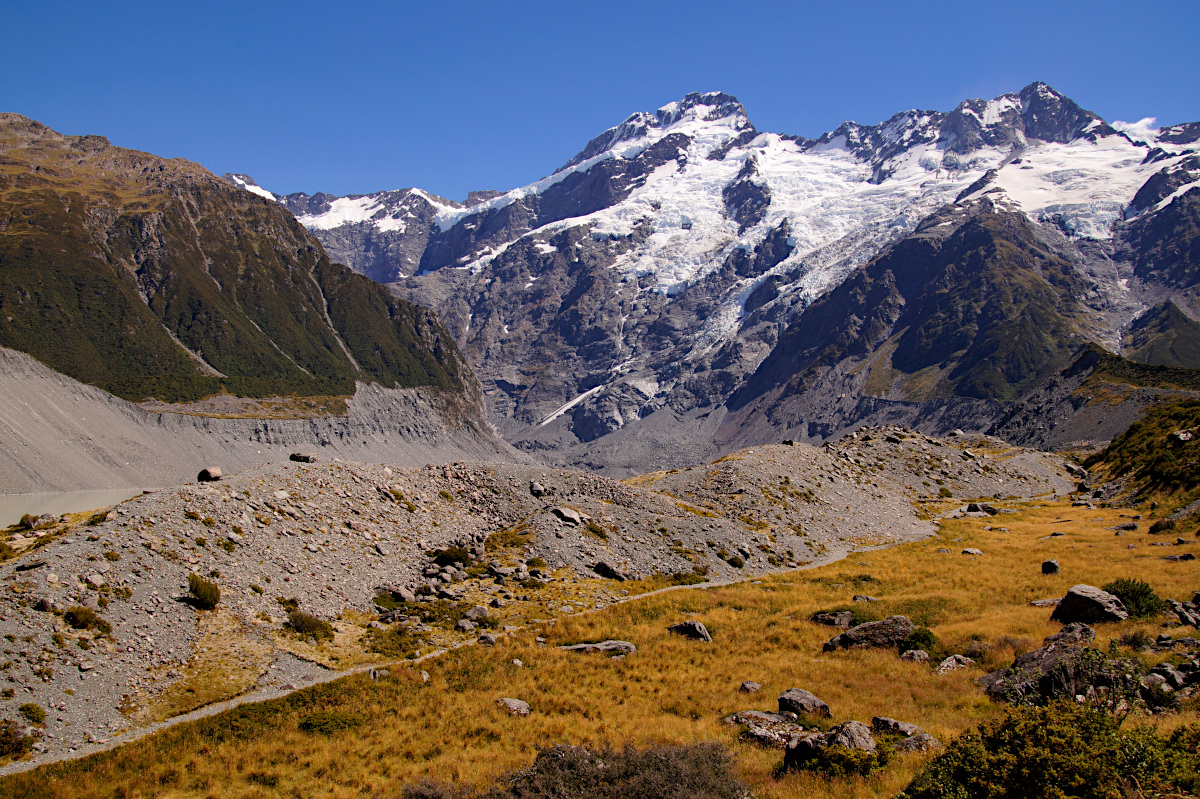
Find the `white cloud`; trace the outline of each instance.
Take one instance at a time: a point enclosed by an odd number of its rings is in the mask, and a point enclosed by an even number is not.
[[[1152,141],[1157,138],[1157,133],[1158,129],[1155,125],[1156,117],[1147,117],[1133,123],[1120,121],[1115,121],[1111,123],[1113,128],[1124,133],[1134,140],[1148,140]]]

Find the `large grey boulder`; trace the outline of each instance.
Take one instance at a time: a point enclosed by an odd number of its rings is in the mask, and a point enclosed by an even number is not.
[[[668,627],[669,631],[689,639],[711,643],[712,639],[710,634],[703,623],[695,620],[688,620]]]
[[[1079,645],[1085,645],[1094,641],[1096,637],[1095,630],[1088,625],[1079,622],[1075,622],[1066,625],[1058,632],[1044,639],[1044,644],[1061,643]]]
[[[1067,623],[1078,622],[1090,623],[1123,621],[1128,618],[1128,612],[1119,598],[1094,586],[1080,584],[1071,587],[1064,598],[1060,601],[1052,615],[1051,620]]]
[[[204,468],[200,471],[197,477],[197,482],[213,482],[221,480],[223,475],[221,468],[213,466]]]
[[[1136,686],[1136,667],[1128,662],[1106,659],[1101,651],[1065,643],[1054,643],[1045,647],[1028,652],[1016,658],[1012,665],[979,678],[976,682],[984,688],[987,695],[997,701],[1042,704],[1058,698],[1074,699],[1077,695],[1088,695],[1090,688],[1130,688],[1130,679]]]
[[[583,524],[583,518],[579,512],[571,508],[562,506],[552,508],[552,513],[562,521],[571,525],[578,526]]]
[[[917,629],[915,624],[907,617],[896,615],[880,621],[866,623],[852,628],[827,642],[822,650],[828,652],[860,646],[882,648],[894,647],[907,638]]]
[[[778,707],[780,713],[790,712],[800,716],[813,715],[828,718],[832,717],[832,711],[826,703],[807,690],[796,688],[792,688],[778,696]]]
[[[893,746],[894,751],[899,752],[919,752],[930,751],[941,746],[940,742],[933,736],[926,732],[921,732],[912,736],[897,741]]]
[[[498,704],[501,704],[512,716],[528,716],[530,712],[530,706],[525,702],[515,698],[505,697],[497,700]]]
[[[802,768],[821,755],[822,750],[831,746],[841,746],[852,750],[876,752],[876,742],[870,728],[861,721],[847,721],[834,727],[826,733],[816,733],[795,738],[788,745],[785,751],[784,769]]]
[[[623,655],[636,653],[637,649],[635,645],[629,642],[617,640],[607,640],[599,643],[584,643],[572,645],[560,646],[559,648],[565,651],[584,653],[598,653],[612,655]]]

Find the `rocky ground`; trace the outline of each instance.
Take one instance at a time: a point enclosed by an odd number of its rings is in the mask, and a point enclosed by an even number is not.
[[[931,517],[962,499],[1013,499],[1068,491],[1074,484],[1058,457],[1006,447],[994,439],[956,437],[941,441],[895,427],[861,431],[825,448],[782,444],[745,449],[705,466],[654,473],[622,482],[591,474],[513,464],[455,464],[408,468],[340,461],[288,462],[258,467],[225,478],[147,493],[105,512],[47,520],[42,530],[6,532],[11,557],[0,565],[0,717],[17,719],[19,706],[34,703],[47,711],[35,761],[54,758],[238,695],[307,683],[337,671],[478,641],[541,620],[598,607],[665,585],[739,578],[838,558],[855,549],[919,539],[933,532]],[[216,609],[200,610],[187,590],[192,574],[221,587]],[[330,624],[329,635],[297,630],[287,603]]]

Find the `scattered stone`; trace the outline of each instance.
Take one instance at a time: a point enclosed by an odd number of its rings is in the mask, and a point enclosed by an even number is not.
[[[1042,574],[1048,575],[1057,574],[1060,572],[1060,564],[1056,559],[1052,559],[1043,562],[1041,568]]]
[[[598,653],[611,655],[616,654],[633,654],[637,652],[636,646],[629,642],[617,640],[607,640],[599,643],[584,643],[572,645],[560,646],[559,648],[565,651],[585,653]]]
[[[55,609],[55,605],[50,599],[43,597],[34,605],[34,610],[41,612],[53,612]]]
[[[907,650],[900,656],[902,660],[920,663],[929,663],[931,659],[929,654],[923,650]]]
[[[1064,598],[1060,602],[1051,616],[1051,620],[1067,623],[1076,622],[1090,623],[1123,621],[1128,618],[1128,612],[1119,598],[1094,586],[1080,584],[1071,587]]]
[[[962,555],[982,556],[984,553],[980,550],[976,548],[964,548],[961,553]]]
[[[856,626],[827,642],[822,649],[827,652],[861,646],[882,648],[893,647],[913,633],[917,626],[907,617],[896,615],[880,621],[870,622]]]
[[[807,690],[796,688],[792,688],[778,696],[778,708],[780,713],[792,712],[798,716],[811,715],[828,718],[832,718],[832,711],[826,703]]]
[[[851,627],[853,623],[853,613],[850,611],[841,611],[839,612],[821,612],[816,614],[812,617],[812,621],[819,624],[847,629]]]
[[[495,633],[486,632],[481,634],[477,640],[479,644],[486,646],[493,646],[498,642],[498,637]]]
[[[525,702],[518,699],[505,697],[498,699],[498,703],[504,706],[509,711],[510,715],[523,717],[530,715],[530,706]]]
[[[529,491],[532,496],[536,498],[540,498],[546,495],[546,490],[540,482],[536,481],[531,481],[529,488]]]
[[[869,727],[861,721],[848,721],[833,727],[830,731],[823,734],[817,733],[797,738],[790,742],[785,752],[784,769],[802,768],[805,764],[819,756],[821,750],[830,746],[837,745],[853,750],[872,752],[876,751],[876,743]]]
[[[463,618],[458,621],[455,626],[457,630],[465,632],[473,632],[476,628],[476,624],[468,619]]]
[[[791,717],[786,715],[753,710],[748,710],[735,713],[722,719],[725,725],[740,725],[747,727],[739,737],[743,740],[768,748],[784,749],[794,737],[804,734],[805,729]]]
[[[855,595],[851,598],[853,602],[876,602],[880,601],[879,599],[868,595]]]
[[[552,513],[564,522],[575,526],[579,526],[583,524],[583,518],[579,512],[571,508],[559,506],[552,509]]]
[[[205,468],[200,471],[197,477],[197,482],[215,482],[222,479],[223,473],[220,467],[211,466]]]
[[[1183,553],[1181,554],[1177,554],[1165,556],[1163,560],[1174,562],[1192,561],[1196,559],[1196,556],[1192,553]]]
[[[873,717],[871,726],[874,732],[883,735],[898,735],[906,738],[924,732],[919,726],[887,717],[877,716]]]
[[[975,664],[974,660],[966,656],[955,654],[948,657],[941,661],[934,671],[935,674],[941,675],[966,668]]]
[[[600,561],[591,567],[592,571],[602,578],[611,579],[622,582],[628,577],[614,567],[604,561]]]
[[[759,683],[752,681],[744,681],[739,688],[739,692],[744,693],[754,693],[762,690],[763,686]]]
[[[689,639],[711,643],[712,639],[704,624],[695,620],[688,620],[668,627],[669,631]]]
[[[1060,604],[1061,600],[1057,598],[1047,598],[1045,599],[1034,600],[1029,602],[1029,606],[1040,607],[1055,607]]]
[[[938,554],[951,554],[952,550],[950,548],[946,548],[942,547],[944,548],[939,548],[934,551]]]
[[[992,672],[976,681],[993,700],[1018,703],[1029,702],[1039,703],[1059,698],[1073,699],[1079,695],[1087,695],[1098,686],[1110,687],[1128,684],[1133,668],[1125,668],[1121,662],[1107,660],[1098,650],[1061,643],[1055,643],[1019,656],[1010,667]]]
[[[1044,639],[1044,644],[1060,643],[1064,644],[1085,645],[1095,641],[1096,633],[1094,629],[1086,624],[1078,622],[1066,624],[1059,632]]]
[[[477,605],[467,610],[464,614],[464,618],[473,622],[478,622],[489,618],[490,614],[487,608],[482,606]]]
[[[926,732],[921,732],[911,736],[897,741],[893,746],[894,751],[901,752],[919,752],[930,751],[941,746],[940,742],[933,736]]]
[[[314,453],[302,453],[299,452],[295,453],[291,453],[289,457],[290,461],[305,463],[316,463],[318,460],[318,456]]]

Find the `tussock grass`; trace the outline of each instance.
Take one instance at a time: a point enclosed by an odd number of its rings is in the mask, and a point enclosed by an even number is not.
[[[112,752],[0,779],[0,793],[14,797],[204,796],[251,797],[303,795],[324,797],[399,796],[403,786],[419,779],[485,785],[505,771],[529,765],[540,747],[561,743],[616,746],[722,741],[734,749],[737,775],[766,799],[806,796],[889,797],[902,789],[930,756],[905,754],[872,775],[837,778],[801,773],[773,776],[783,753],[737,743],[737,730],[720,725],[722,716],[744,708],[774,709],[776,695],[793,686],[809,689],[832,705],[835,721],[885,715],[917,723],[945,742],[964,730],[1000,717],[1002,710],[973,685],[984,669],[971,668],[936,677],[928,667],[899,660],[894,650],[821,653],[821,645],[839,631],[808,621],[814,611],[847,604],[870,574],[869,592],[883,601],[868,604],[875,613],[906,612],[935,632],[946,651],[972,652],[985,668],[999,668],[1058,629],[1047,608],[1029,607],[1029,600],[1063,595],[1076,582],[1100,585],[1123,576],[1147,581],[1160,596],[1180,598],[1195,590],[1195,566],[1161,561],[1166,548],[1148,547],[1148,535],[1115,536],[1108,528],[1119,521],[1119,511],[1070,508],[1061,502],[1032,505],[1016,516],[948,521],[936,539],[884,550],[852,553],[846,561],[729,586],[668,591],[522,631],[491,647],[466,647],[410,668],[396,666],[378,683],[359,675],[165,731]],[[639,651],[620,660],[562,652],[556,645],[608,638],[633,641]],[[300,723],[317,711],[367,719],[362,726],[315,736],[300,729]],[[667,625],[690,618],[701,620],[713,634],[714,644],[699,644],[666,632]],[[1161,628],[1142,620],[1099,628],[1097,646],[1139,629],[1155,636]],[[532,715],[512,718],[497,702],[499,697],[517,697],[531,704]],[[1195,710],[1155,718],[1164,729],[1198,720]],[[1063,565],[1060,575],[1041,575],[1040,563],[1053,556]],[[760,694],[739,694],[744,679],[764,684]],[[985,552],[979,559],[957,554],[966,546]],[[1004,524],[1011,532],[984,529]]]

